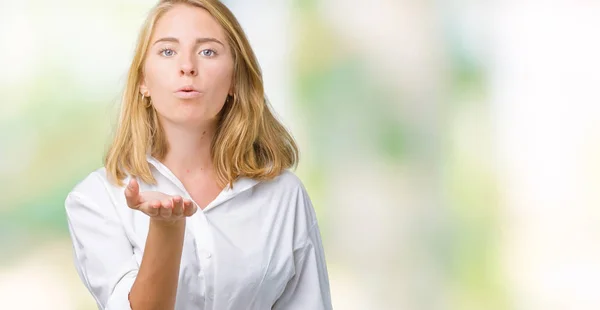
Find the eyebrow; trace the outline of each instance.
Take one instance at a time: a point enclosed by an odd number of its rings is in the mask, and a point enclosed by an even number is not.
[[[214,42],[224,46],[222,42],[215,38],[210,37],[207,37],[203,38],[197,38],[195,43],[196,45],[208,42]],[[160,42],[170,42],[179,43],[179,39],[172,37],[165,37],[157,40],[152,44],[154,45]]]

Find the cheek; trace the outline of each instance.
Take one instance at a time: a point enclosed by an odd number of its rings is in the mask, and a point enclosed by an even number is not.
[[[228,91],[232,80],[233,70],[227,66],[220,65],[211,66],[206,68],[205,73],[205,78],[212,84],[212,88],[220,94],[224,88],[226,93]]]
[[[159,90],[156,88],[161,88],[166,82],[167,72],[168,68],[165,68],[165,64],[153,62],[150,59],[149,62],[145,67],[145,80],[150,91],[154,91]]]

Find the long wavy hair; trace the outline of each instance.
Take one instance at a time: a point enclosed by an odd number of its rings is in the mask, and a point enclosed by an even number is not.
[[[148,98],[142,98],[139,91],[143,75],[143,66],[154,28],[158,20],[175,5],[184,4],[202,8],[210,13],[225,31],[234,60],[233,87],[234,94],[225,103],[219,117],[218,127],[211,143],[211,154],[219,186],[233,185],[233,181],[242,176],[260,180],[268,180],[277,176],[285,169],[297,166],[298,160],[298,148],[293,138],[283,125],[275,117],[265,96],[261,70],[255,55],[241,26],[231,11],[218,0],[172,0],[161,1],[151,10],[140,31],[134,56],[128,72],[127,82],[121,100],[121,108],[117,126],[112,142],[105,156],[104,163],[108,175],[113,183],[123,187],[127,174],[134,176],[149,184],[156,184],[146,157],[148,153],[158,159],[164,159],[169,147],[157,114],[152,105],[147,104]]]

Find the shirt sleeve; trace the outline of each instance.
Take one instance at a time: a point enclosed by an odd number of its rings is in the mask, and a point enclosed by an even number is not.
[[[131,310],[128,296],[137,275],[139,267],[135,259],[132,246],[124,231],[122,223],[118,217],[113,205],[107,197],[96,197],[92,199],[80,193],[71,192],[66,199],[65,206],[71,239],[73,244],[75,264],[79,276],[97,303],[99,309],[110,310]]]
[[[294,250],[295,275],[290,279],[281,295],[272,308],[274,310],[328,310],[332,309],[329,281],[324,252],[319,228],[310,199],[302,187],[299,203],[303,204],[302,209],[307,211],[307,216],[300,220],[301,222],[306,220],[306,218],[312,218],[311,224],[306,232],[303,244]]]

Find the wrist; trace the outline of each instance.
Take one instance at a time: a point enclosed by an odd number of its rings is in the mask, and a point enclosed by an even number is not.
[[[176,228],[185,226],[186,220],[185,222],[185,218],[183,218],[175,220],[166,220],[150,218],[150,224],[153,226],[164,228]]]

